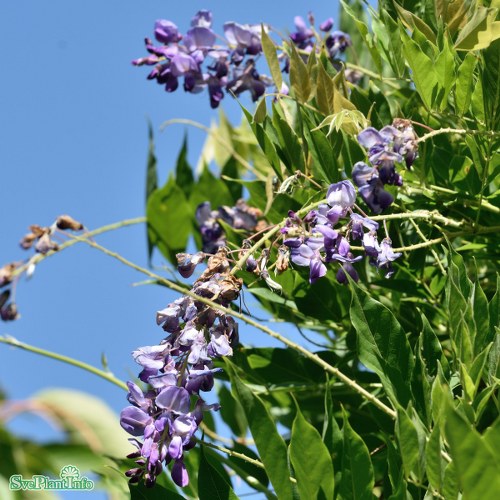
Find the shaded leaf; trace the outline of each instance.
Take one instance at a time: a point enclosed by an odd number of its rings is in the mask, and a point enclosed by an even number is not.
[[[360,436],[353,430],[348,421],[346,413],[344,411],[343,437],[344,435],[343,446],[342,473],[342,479],[339,486],[339,495],[345,499],[362,500],[367,499],[371,500],[373,497],[372,491],[374,483],[374,474],[368,448]]]
[[[360,360],[366,366],[377,373],[381,380],[388,395],[393,402],[402,405],[407,405],[411,397],[410,390],[406,382],[411,379],[414,362],[412,353],[404,331],[399,323],[389,309],[370,297],[356,286],[352,286],[352,301],[350,310],[352,322],[357,332],[357,342]]]
[[[199,500],[235,500],[238,498],[234,492],[230,484],[226,480],[209,462],[206,457],[204,447],[201,445],[200,454],[200,460],[198,478],[198,484]]]
[[[282,75],[276,51],[276,47],[275,45],[267,33],[263,24],[261,24],[261,38],[263,51],[272,76],[273,80],[278,92],[280,92],[282,87]]]
[[[320,491],[322,491],[322,498],[329,499],[333,499],[334,487],[334,472],[331,457],[318,431],[310,424],[305,419],[301,412],[299,407],[297,406],[296,416],[293,423],[292,430],[291,439],[289,448],[291,461],[297,481],[297,488],[302,498],[317,498]],[[315,467],[310,467],[313,462]]]
[[[278,432],[274,423],[262,401],[259,397],[253,394],[248,387],[243,384],[237,374],[234,365],[227,360],[225,360],[231,380],[233,394],[240,403],[245,413],[253,437],[255,441],[256,446],[269,478],[279,498],[292,498],[292,490],[289,475],[286,444]]]

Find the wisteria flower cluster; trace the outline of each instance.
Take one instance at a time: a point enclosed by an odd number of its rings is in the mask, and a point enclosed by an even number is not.
[[[214,383],[214,373],[218,371],[213,365],[214,358],[232,355],[233,347],[238,343],[238,325],[233,318],[209,306],[190,295],[184,295],[156,314],[157,324],[169,334],[159,345],[142,347],[133,352],[134,359],[143,368],[138,377],[149,388],[144,391],[133,382],[128,382],[128,401],[132,404],[121,412],[120,425],[135,438],[130,439],[138,450],[128,456],[136,460],[136,466],[125,473],[132,484],[144,479],[146,486],[153,486],[163,467],[172,462],[171,475],[174,482],[181,487],[188,485],[189,479],[184,460],[185,453],[195,445],[194,435],[202,420],[204,411],[219,409],[219,404],[207,404],[199,393],[210,391]],[[242,286],[242,281],[229,273],[230,268],[225,248],[210,256],[202,252],[193,255],[178,254],[179,271],[184,278],[191,276],[197,265],[208,259],[207,268],[192,286],[191,293],[198,297],[209,299],[225,307],[238,297]]]
[[[219,221],[223,221],[236,230],[244,230],[248,232],[254,232],[259,224],[258,219],[263,216],[261,210],[248,206],[244,200],[240,198],[234,207],[222,206],[216,210],[212,210],[210,202],[203,202],[197,208],[196,213],[196,217],[202,237],[202,248],[203,252],[211,254],[215,253],[218,249],[226,245],[226,240],[224,231]]]
[[[372,127],[368,127],[359,133],[358,140],[361,146],[367,150],[370,166],[363,162],[357,162],[354,166],[352,172],[353,181],[358,188],[361,196],[373,213],[378,214],[391,205],[394,199],[390,193],[384,190],[384,184],[401,186],[403,182],[401,175],[396,172],[395,164],[405,161],[407,168],[411,167],[418,155],[417,138],[410,121],[398,118],[394,120],[393,124],[384,127],[379,131]]]
[[[331,185],[328,190],[326,199],[327,203],[319,205],[318,209],[311,211],[302,219],[290,211],[286,226],[281,230],[284,237],[284,243],[290,250],[290,259],[293,264],[300,266],[309,266],[310,270],[309,282],[313,283],[318,279],[326,275],[328,263],[336,262],[340,264],[336,277],[339,283],[346,284],[348,273],[356,282],[359,278],[353,264],[362,259],[362,255],[354,256],[351,250],[350,240],[360,240],[365,252],[371,264],[385,271],[385,276],[390,277],[393,273],[392,262],[402,254],[393,252],[391,241],[387,236],[379,245],[377,237],[378,223],[354,212],[356,196],[355,188],[350,181],[346,180]],[[335,229],[336,224],[349,215],[349,220],[343,227]]]
[[[253,101],[257,100],[265,93],[266,88],[273,85],[272,79],[259,73],[256,66],[257,57],[262,53],[261,25],[241,24],[234,22],[226,22],[223,27],[226,44],[216,44],[217,36],[212,29],[212,13],[207,10],[201,10],[193,17],[190,28],[185,35],[181,34],[177,26],[170,20],[157,20],[155,24],[154,36],[161,45],[155,45],[149,37],[145,39],[146,49],[150,55],[131,61],[136,66],[148,65],[154,67],[147,77],[165,87],[166,92],[173,92],[178,88],[181,78],[185,92],[196,93],[208,88],[211,108],[217,108],[226,92],[237,96],[246,91],[250,92]],[[329,18],[319,26],[325,34],[322,41],[316,39],[318,33],[313,29],[314,19],[310,16],[311,27],[307,25],[303,18],[296,16],[295,21],[296,31],[290,34],[290,39],[298,48],[306,53],[322,43],[332,59],[344,51],[351,43],[349,36],[341,31],[332,31],[333,19]],[[283,51],[279,57],[284,62],[282,71],[289,72],[289,59]],[[286,84],[280,91],[287,94]]]

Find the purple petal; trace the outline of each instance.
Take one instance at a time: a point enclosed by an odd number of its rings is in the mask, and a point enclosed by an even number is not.
[[[179,414],[189,413],[190,399],[188,391],[181,387],[174,387],[168,387],[162,390],[156,399],[156,405],[160,408]]]
[[[153,421],[152,417],[139,408],[133,406],[129,406],[122,410],[120,417],[120,424],[123,429],[130,434],[134,436],[140,436],[144,434],[145,427]]]
[[[189,478],[187,470],[182,460],[176,460],[172,468],[171,475],[173,481],[180,487],[186,487],[189,482]]]
[[[309,280],[311,284],[315,282],[318,279],[326,275],[327,269],[323,262],[320,259],[316,258],[317,259],[312,259],[310,265],[310,275]]]
[[[378,144],[382,144],[385,142],[384,138],[376,129],[372,127],[368,127],[359,133],[357,138],[359,143],[367,150]]]

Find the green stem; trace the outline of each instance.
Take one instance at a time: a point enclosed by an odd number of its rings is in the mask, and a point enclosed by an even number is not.
[[[422,210],[416,210],[412,212],[408,212],[393,214],[373,216],[370,217],[371,220],[380,221],[396,219],[425,219],[429,220],[433,222],[437,222],[458,228],[462,227],[466,223],[463,221],[457,221],[453,219],[448,218],[442,215],[436,210],[432,211]]]
[[[28,267],[33,264],[37,264],[40,262],[64,249],[72,246],[79,242],[78,240],[73,238],[59,245],[59,251],[50,251],[45,254],[37,254],[32,257],[29,262],[19,267],[13,271],[12,276],[15,277],[25,272]],[[146,222],[146,217],[142,216],[136,218],[128,219],[107,225],[85,233],[86,238],[95,236],[121,228]]]
[[[394,252],[400,252],[414,250],[427,247],[444,242],[448,239],[452,239],[463,236],[469,235],[486,234],[500,231],[500,226],[493,226],[489,227],[481,227],[473,230],[450,233],[445,233],[445,235],[431,240],[428,240],[422,243],[406,246],[407,247],[393,248]]]
[[[500,132],[487,131],[463,129],[445,128],[441,128],[443,129],[438,129],[428,133],[418,138],[416,142],[418,143],[423,142],[432,137],[443,134],[455,134],[464,135],[468,134],[473,135],[483,135],[491,137],[495,137],[500,136]]]
[[[97,368],[91,365],[67,356],[33,346],[20,341],[13,337],[7,336],[0,336],[0,342],[9,345],[28,351],[68,364],[87,371],[104,379],[116,385],[122,389],[128,391],[127,385],[122,381],[116,378],[113,374]]]
[[[229,308],[227,308],[211,300],[200,296],[189,290],[140,266],[126,259],[119,254],[105,248],[93,241],[88,240],[82,237],[72,236],[76,239],[83,242],[128,266],[150,277],[155,279],[160,283],[173,290],[190,297],[215,309],[223,313],[234,317],[260,330],[268,335],[302,354],[313,362],[321,367],[327,372],[335,376],[364,398],[372,403],[389,416],[394,419],[396,418],[396,412],[381,401],[375,396],[344,374],[337,368],[330,365],[319,357],[318,355],[295,343],[264,325],[257,321]],[[308,207],[297,213],[305,213],[312,208],[308,208],[321,202],[319,202]],[[270,231],[276,232],[276,228]],[[259,242],[253,247],[257,247]],[[277,226],[278,230],[281,225]]]

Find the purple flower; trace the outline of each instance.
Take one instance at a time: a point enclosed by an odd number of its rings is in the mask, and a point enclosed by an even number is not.
[[[352,174],[353,180],[358,188],[358,191],[364,201],[373,212],[377,214],[392,204],[393,200],[392,195],[383,189],[383,184],[379,178],[378,171],[375,167],[370,167],[366,164],[362,162],[358,162],[353,166]]]
[[[211,28],[212,22],[212,15],[211,11],[205,10],[199,10],[192,19],[191,24],[192,27],[200,27]]]
[[[357,272],[351,263],[345,262],[347,263],[343,263],[337,272],[336,277],[337,281],[341,284],[347,284],[348,280],[347,275],[349,275],[355,282],[359,281],[359,276]]]
[[[349,209],[354,205],[356,198],[356,192],[351,182],[347,180],[345,181],[341,181],[330,186],[327,193],[327,202],[339,215],[339,217],[344,217]]]
[[[160,42],[166,44],[179,42],[182,38],[182,35],[179,33],[178,28],[173,22],[166,20],[157,20],[155,24],[154,34],[156,39]]]
[[[129,406],[122,410],[120,417],[120,424],[125,431],[134,436],[142,436],[147,426],[153,423],[153,418],[147,413],[140,408],[133,406]]]
[[[172,479],[179,487],[185,487],[189,482],[189,476],[186,468],[182,459],[180,459],[175,461],[171,471]]]
[[[377,268],[386,270],[385,278],[390,278],[394,273],[391,263],[402,255],[401,253],[394,253],[392,246],[392,242],[389,238],[385,238],[380,245],[380,252],[377,258]]]
[[[180,253],[176,255],[177,260],[178,264],[178,270],[183,278],[189,278],[193,273],[197,265],[204,261],[206,257],[203,252],[198,252],[192,255],[190,254]]]
[[[331,58],[335,58],[337,54],[345,51],[347,47],[352,45],[349,35],[341,31],[334,31],[327,37],[325,41],[325,45],[328,51]]]
[[[255,103],[265,92],[266,88],[266,83],[261,78],[255,67],[255,62],[250,58],[246,63],[244,69],[239,68],[235,69],[232,79],[227,84],[226,88],[237,96],[246,91],[250,91],[252,99]]]
[[[306,25],[304,19],[300,16],[295,16],[294,21],[295,26],[297,31],[290,34],[290,37],[295,44],[301,49],[312,48],[313,44],[312,39],[314,36],[314,31]]]
[[[247,25],[249,24],[242,25],[235,22],[226,22],[223,27],[225,36],[231,47],[237,51],[240,50],[243,54],[256,55],[262,51],[261,39],[260,41],[261,25]]]
[[[284,244],[291,247],[290,258],[293,263],[300,266],[310,266],[310,275],[309,280],[311,284],[326,274],[327,270],[320,252],[324,249],[323,242],[323,238],[315,237],[313,238],[307,238],[304,243],[303,243],[298,246],[291,246],[296,245],[296,241],[292,240],[285,240]]]
[[[320,30],[324,32],[327,32],[331,30],[334,24],[334,21],[332,17],[331,17],[323,21],[319,26]]]

